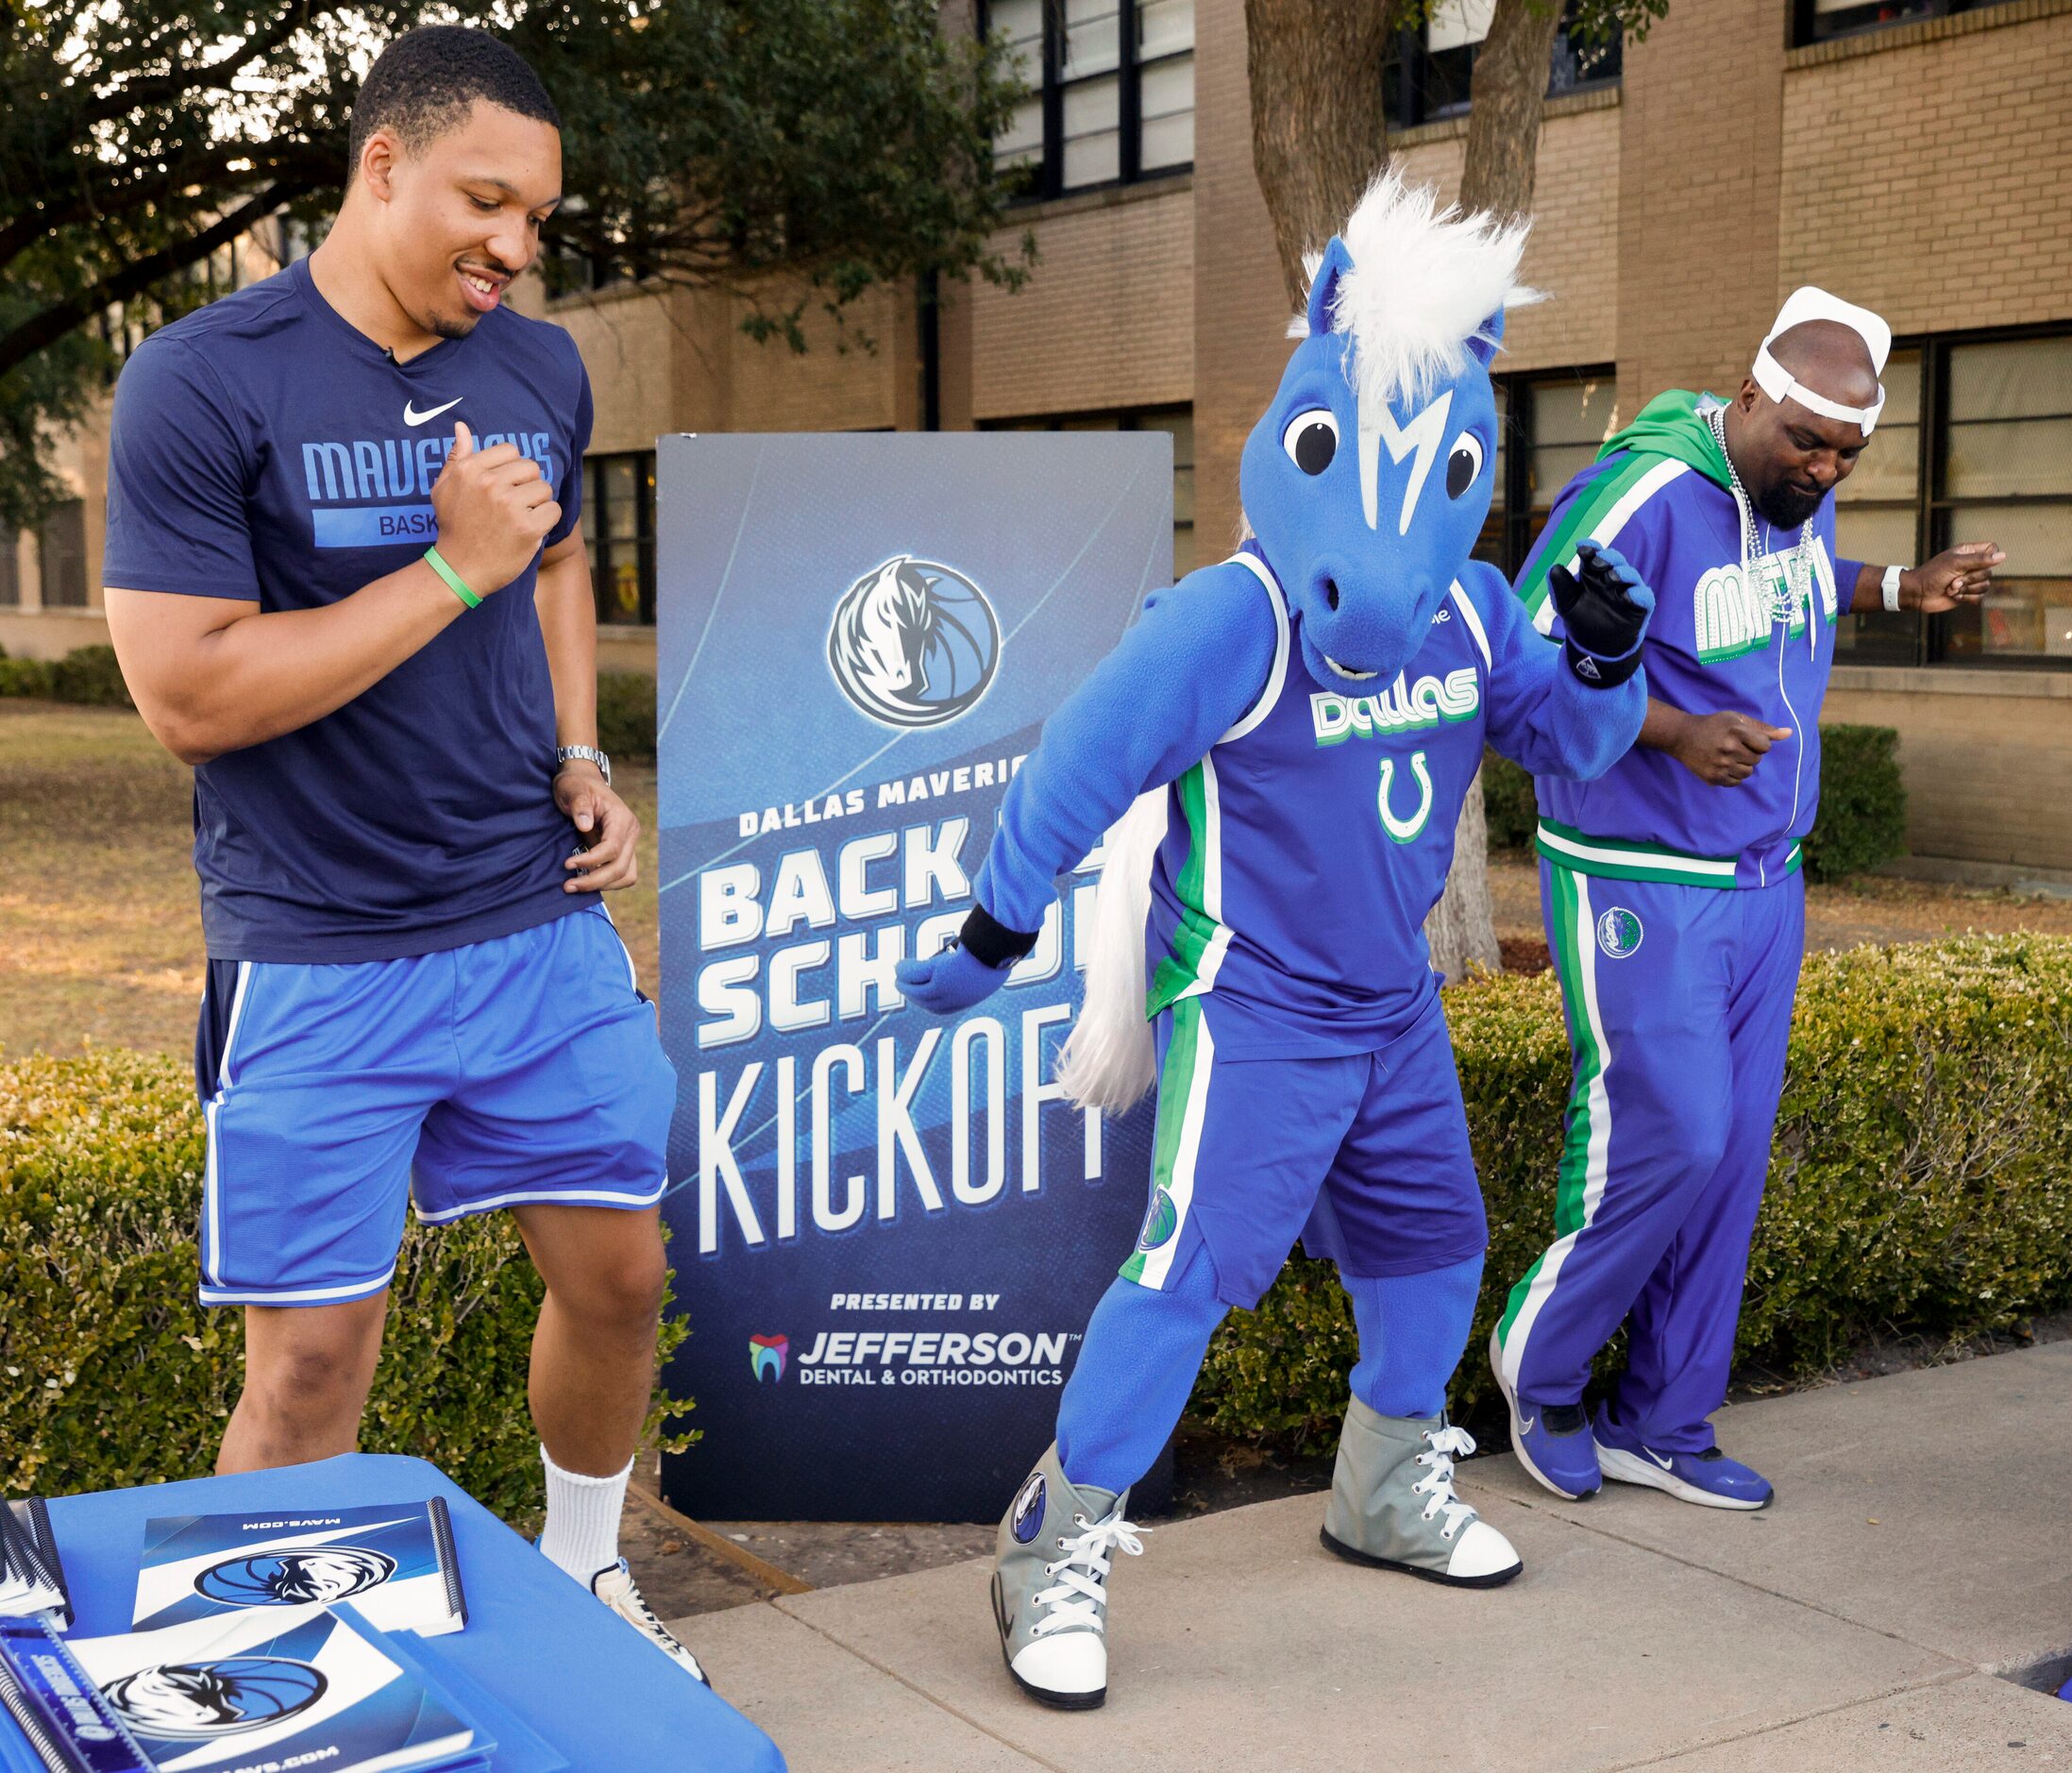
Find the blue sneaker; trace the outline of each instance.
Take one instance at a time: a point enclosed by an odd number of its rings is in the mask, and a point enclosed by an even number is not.
[[[1774,1487],[1753,1469],[1727,1457],[1716,1444],[1701,1453],[1658,1451],[1614,1425],[1601,1410],[1593,1428],[1603,1477],[1618,1481],[1655,1488],[1684,1501],[1715,1509],[1756,1511],[1767,1506],[1774,1497]]]
[[[1524,1469],[1539,1483],[1564,1500],[1583,1500],[1596,1494],[1602,1484],[1599,1458],[1586,1411],[1579,1403],[1549,1406],[1523,1405],[1505,1379],[1500,1342],[1493,1329],[1491,1343],[1491,1367],[1509,1410],[1512,1446]]]

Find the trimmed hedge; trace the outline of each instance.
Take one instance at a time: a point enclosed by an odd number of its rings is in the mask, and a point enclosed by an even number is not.
[[[657,747],[656,679],[639,672],[599,672],[598,682],[598,722],[600,747],[610,757],[652,762]]]
[[[8,697],[47,699],[52,696],[51,667],[43,661],[25,658],[18,659],[0,656],[0,698]]]
[[[1895,1329],[1954,1340],[2008,1326],[2072,1302],[2072,938],[2013,936],[1809,954],[1802,978],[1765,1203],[1756,1230],[1736,1357],[1791,1376],[1813,1374],[1874,1332]],[[1508,1289],[1550,1239],[1569,1051],[1553,974],[1467,982],[1445,995],[1491,1232],[1484,1292],[1451,1401],[1463,1417],[1495,1399],[1484,1349]],[[1190,1409],[1219,1431],[1290,1446],[1334,1439],[1356,1343],[1349,1305],[1329,1265],[1295,1255],[1255,1313],[1233,1313],[1215,1337]]]
[[[170,1058],[101,1051],[78,1059],[29,1058],[0,1068],[0,1494],[59,1494],[207,1475],[243,1379],[243,1313],[199,1307],[195,1295],[204,1136],[189,1071]],[[543,1289],[507,1214],[495,1214],[431,1230],[410,1224],[392,1295],[384,1354],[366,1412],[362,1446],[430,1459],[483,1502],[513,1521],[529,1523],[541,1507],[542,1471],[525,1404],[529,1348]],[[691,1406],[658,1395],[650,1431]],[[665,1353],[686,1333],[679,1319],[665,1326]]]
[[[1905,854],[1906,797],[1895,752],[1899,736],[1895,729],[1845,723],[1823,724],[1819,814],[1802,847],[1804,870],[1811,881],[1828,882],[1843,879]],[[1532,777],[1512,761],[1486,750],[1483,775],[1488,836],[1491,848],[1524,850],[1532,846],[1539,817]]]
[[[96,645],[74,650],[59,662],[9,658],[0,651],[0,697],[38,698],[86,705],[133,706],[111,646]]]

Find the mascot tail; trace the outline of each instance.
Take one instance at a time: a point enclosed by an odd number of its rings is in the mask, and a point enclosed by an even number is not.
[[[1168,791],[1161,787],[1144,792],[1107,833],[1087,966],[1084,1005],[1061,1055],[1057,1079],[1070,1099],[1082,1107],[1121,1114],[1149,1089],[1155,1076],[1154,1047],[1151,1026],[1145,1016],[1145,929],[1150,908],[1152,865],[1166,832]]]

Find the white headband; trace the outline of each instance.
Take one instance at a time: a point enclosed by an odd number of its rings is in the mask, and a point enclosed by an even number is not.
[[[1802,286],[1787,299],[1757,353],[1752,376],[1766,396],[1776,402],[1790,398],[1814,414],[1858,426],[1866,438],[1872,433],[1887,396],[1880,382],[1878,399],[1868,407],[1851,407],[1827,397],[1800,383],[1772,354],[1769,345],[1783,333],[1809,320],[1830,320],[1845,326],[1862,339],[1870,354],[1875,374],[1881,375],[1890,352],[1892,333],[1889,325],[1875,312],[1849,303],[1814,286]]]

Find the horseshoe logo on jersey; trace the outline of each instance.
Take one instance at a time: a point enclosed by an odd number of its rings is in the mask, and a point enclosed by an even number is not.
[[[1410,768],[1419,785],[1420,799],[1414,815],[1407,820],[1397,818],[1390,807],[1395,764],[1395,759],[1387,757],[1381,761],[1378,803],[1381,820],[1390,837],[1397,843],[1407,843],[1416,838],[1425,827],[1432,808],[1433,787],[1426,762],[1426,753],[1422,750],[1411,754]]]

